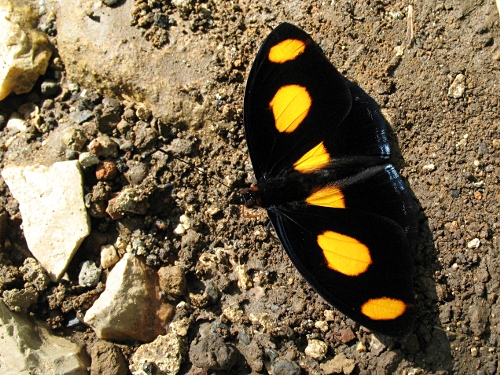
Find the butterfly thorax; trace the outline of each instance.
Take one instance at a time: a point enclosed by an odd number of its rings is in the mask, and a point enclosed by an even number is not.
[[[283,176],[270,178],[259,181],[256,185],[249,188],[242,189],[239,202],[248,208],[259,207],[265,208],[287,204],[301,204],[305,202],[306,198],[310,196],[312,192],[324,186],[332,185],[332,182],[339,179],[332,177],[338,174],[332,170],[324,170],[317,172],[308,174],[300,173],[294,173]]]

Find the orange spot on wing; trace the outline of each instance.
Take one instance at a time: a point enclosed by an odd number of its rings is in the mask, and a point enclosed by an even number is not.
[[[299,85],[287,85],[281,87],[276,93],[270,103],[271,108],[274,116],[276,129],[280,132],[292,133],[300,125],[309,112],[312,102],[312,100],[306,88]]]
[[[368,247],[359,241],[352,237],[331,231],[326,231],[317,236],[317,243],[323,251],[328,267],[347,276],[357,276],[365,272],[372,262],[371,256]]]
[[[333,208],[346,208],[345,203],[345,199],[341,189],[336,186],[330,185],[319,189],[315,191],[306,199],[306,203],[312,205]]]
[[[302,156],[299,160],[294,163],[294,169],[300,172],[305,173],[312,172],[319,169],[323,168],[328,165],[330,160],[330,156],[327,150],[324,146],[323,142],[322,142],[316,146]]]
[[[361,312],[366,316],[373,320],[392,320],[397,318],[401,316],[406,310],[407,306],[403,301],[386,297],[371,299],[364,303],[361,308]]]
[[[304,52],[306,45],[303,41],[295,39],[286,39],[271,48],[268,55],[269,61],[281,64],[294,59],[298,56]]]

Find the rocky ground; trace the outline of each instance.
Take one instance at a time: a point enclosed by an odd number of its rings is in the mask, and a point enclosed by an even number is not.
[[[79,159],[83,178],[84,203],[90,218],[90,233],[71,260],[63,277],[50,279],[33,258],[23,233],[24,226],[18,204],[2,178],[0,208],[0,287],[5,305],[49,326],[53,335],[67,338],[82,348],[81,358],[93,373],[268,374],[494,374],[500,372],[499,226],[500,194],[500,17],[494,1],[447,0],[412,3],[389,1],[348,2],[302,1],[285,2],[202,0],[154,1],[136,0],[95,2],[62,0],[32,3],[41,16],[39,24],[54,47],[49,67],[30,92],[0,100],[0,133],[1,167]],[[297,273],[278,242],[266,231],[267,217],[243,218],[238,207],[228,205],[229,194],[253,181],[242,121],[244,83],[261,42],[273,27],[286,20],[308,31],[343,75],[357,83],[379,103],[397,139],[395,160],[419,204],[420,242],[414,257],[418,318],[412,333],[402,340],[372,334],[325,303]],[[122,326],[104,316],[130,308],[125,324],[137,317],[140,324]],[[130,283],[121,283],[125,274]],[[111,284],[119,291],[112,295]]]

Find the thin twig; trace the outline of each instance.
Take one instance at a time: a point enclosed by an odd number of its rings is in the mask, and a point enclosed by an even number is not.
[[[407,24],[406,42],[406,46],[409,48],[412,44],[414,39],[414,26],[413,11],[413,7],[410,3],[410,5],[408,5]],[[500,0],[497,0],[497,5],[500,1]]]

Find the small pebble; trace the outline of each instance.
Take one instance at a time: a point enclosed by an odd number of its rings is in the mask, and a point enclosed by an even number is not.
[[[422,169],[425,171],[429,171],[430,172],[435,170],[436,168],[434,164],[426,164],[428,165],[424,165]]]
[[[473,357],[477,357],[478,355],[478,351],[477,347],[472,347],[470,350],[471,354]]]
[[[46,80],[42,82],[41,86],[41,90],[42,94],[46,97],[51,98],[55,97],[60,91],[61,90],[60,85],[56,82],[52,80]]]
[[[450,86],[448,92],[448,96],[456,99],[460,98],[464,95],[465,91],[465,76],[462,74],[458,74]]]
[[[99,158],[95,155],[89,152],[84,152],[80,154],[78,159],[81,166],[85,168],[90,167],[99,163]]]
[[[148,121],[152,114],[150,110],[145,107],[141,106],[138,109],[137,107],[136,113],[135,113],[138,118],[143,121]]]
[[[69,127],[64,129],[61,137],[61,141],[63,142],[66,147],[74,151],[80,151],[84,146],[87,141],[87,139],[81,130],[77,129],[74,127]]]
[[[96,138],[92,140],[88,146],[88,151],[98,156],[106,158],[116,158],[118,155],[118,146],[112,139],[105,135]]]
[[[92,261],[85,261],[82,265],[78,278],[79,282],[79,285],[86,287],[92,287],[96,286],[100,279],[101,274],[102,270]]]
[[[356,346],[356,351],[360,353],[362,352],[366,352],[367,348],[366,347],[362,342],[358,342]]]
[[[93,117],[93,115],[92,111],[88,110],[84,110],[80,111],[77,111],[70,114],[69,116],[71,120],[78,124],[82,124],[87,121]]]
[[[116,176],[117,172],[117,167],[115,162],[111,161],[107,160],[109,161],[104,161],[99,164],[96,169],[96,178],[101,181],[104,180],[111,180]]]
[[[158,270],[159,282],[160,289],[166,293],[173,296],[181,296],[185,294],[186,290],[186,280],[184,270],[179,266],[167,266],[163,267]]]
[[[479,238],[474,238],[474,239],[469,242],[468,241],[467,248],[471,249],[475,249],[479,248],[480,244],[481,244]]]
[[[334,321],[335,317],[335,312],[332,310],[325,310],[323,313],[326,321],[329,322]]]
[[[24,132],[26,131],[29,125],[18,113],[14,112],[11,116],[7,122],[6,127],[6,129],[13,133]]]
[[[328,345],[324,342],[320,340],[314,339],[310,339],[312,340],[308,340],[308,344],[305,350],[305,354],[308,356],[317,360],[322,360],[325,356],[327,352],[328,348]]]
[[[105,268],[109,268],[115,265],[119,260],[120,259],[117,252],[115,247],[112,245],[103,245],[100,249],[100,262],[102,267]]]
[[[319,329],[324,332],[327,332],[329,330],[329,326],[327,322],[325,321],[316,321],[315,323],[315,327]]]

